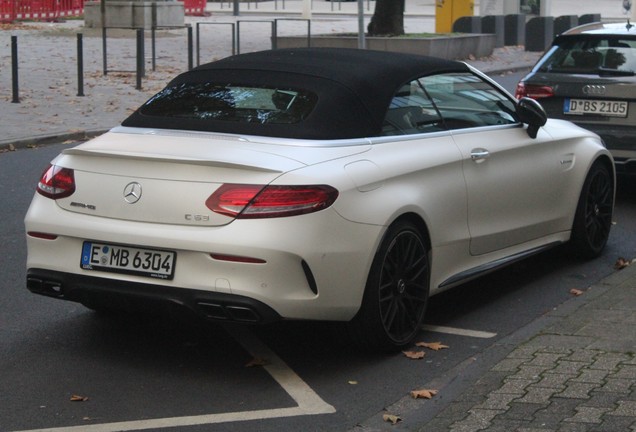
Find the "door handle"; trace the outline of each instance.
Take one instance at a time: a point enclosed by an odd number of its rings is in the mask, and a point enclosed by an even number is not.
[[[490,156],[489,152],[485,149],[481,148],[477,148],[472,150],[471,151],[471,159],[476,162],[479,163],[483,162],[486,159]]]

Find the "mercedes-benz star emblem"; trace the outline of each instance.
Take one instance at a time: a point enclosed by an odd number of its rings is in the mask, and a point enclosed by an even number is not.
[[[142,188],[140,184],[136,182],[131,182],[125,186],[123,193],[124,200],[129,204],[133,204],[139,201],[142,195]]]

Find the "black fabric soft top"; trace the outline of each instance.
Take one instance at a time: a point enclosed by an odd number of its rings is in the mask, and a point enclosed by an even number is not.
[[[318,103],[309,116],[301,122],[294,124],[270,124],[227,122],[218,120],[154,117],[145,115],[138,110],[123,122],[123,126],[189,130],[308,139],[342,139],[375,136],[380,134],[383,120],[392,98],[401,86],[418,77],[445,72],[459,72],[469,70],[465,63],[423,56],[371,50],[327,48],[301,48],[263,51],[234,56],[200,66],[178,76],[169,83],[168,87],[190,82],[214,82],[223,84],[258,85],[285,88],[303,88],[318,94]]]

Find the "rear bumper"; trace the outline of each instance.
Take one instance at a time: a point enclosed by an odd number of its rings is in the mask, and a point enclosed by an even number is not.
[[[222,227],[196,227],[134,222],[90,216],[63,210],[52,200],[36,195],[25,218],[28,269],[65,275],[64,291],[78,289],[95,291],[97,286],[102,294],[113,289],[129,298],[136,296],[138,300],[155,296],[183,303],[193,309],[200,306],[187,301],[188,295],[180,291],[188,291],[200,298],[232,304],[239,298],[252,300],[273,310],[284,319],[348,321],[356,314],[360,306],[369,269],[383,227],[347,221],[331,209],[300,217],[237,221]],[[173,280],[148,278],[140,275],[83,269],[79,264],[84,240],[177,252],[177,258]],[[217,258],[213,254],[262,259],[264,263],[241,262]],[[29,231],[53,235],[51,240],[30,235]],[[66,299],[44,288],[41,293]],[[79,294],[65,294],[80,302]]]
[[[118,280],[116,284],[106,279],[42,269],[33,268],[27,270],[27,288],[33,293],[55,298],[82,303],[88,307],[98,309],[102,307],[131,311],[141,310],[169,311],[176,308],[186,311],[197,317],[213,321],[264,324],[281,320],[280,315],[267,305],[251,298],[229,294]]]

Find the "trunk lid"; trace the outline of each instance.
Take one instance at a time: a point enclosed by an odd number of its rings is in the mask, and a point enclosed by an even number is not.
[[[71,196],[57,200],[58,205],[69,211],[107,218],[163,224],[201,226],[219,226],[232,222],[232,218],[212,212],[205,204],[208,197],[224,183],[235,183],[267,185],[284,173],[302,168],[308,165],[365,151],[368,146],[297,147],[288,142],[282,145],[271,142],[255,142],[241,137],[203,133],[173,133],[161,131],[142,131],[119,128],[84,144],[64,151],[53,163],[74,170],[76,189]]]

